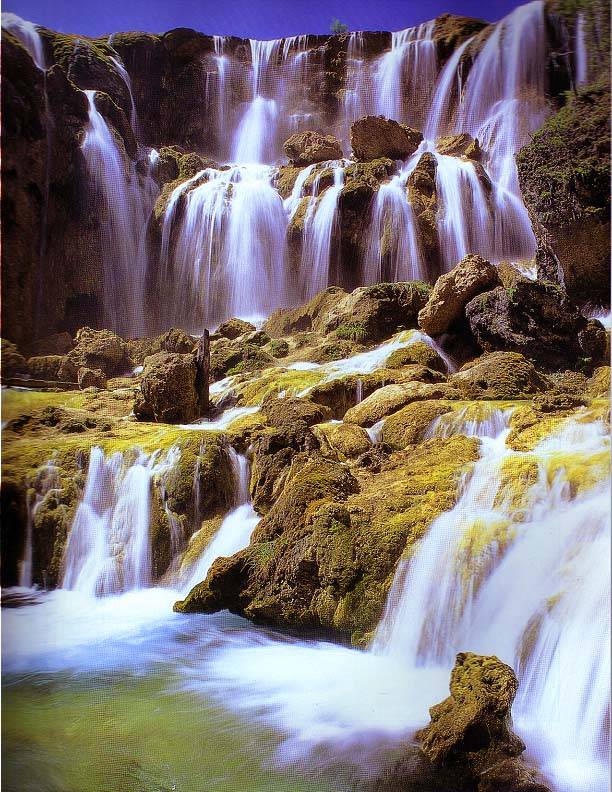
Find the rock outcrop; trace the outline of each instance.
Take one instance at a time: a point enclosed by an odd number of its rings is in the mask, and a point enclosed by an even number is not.
[[[200,411],[196,386],[196,366],[194,356],[187,354],[160,352],[146,358],[140,386],[140,391],[134,404],[134,413],[139,420],[169,423],[188,423],[200,417]]]
[[[421,133],[397,122],[380,116],[366,116],[353,123],[351,127],[350,138],[353,153],[356,159],[366,161],[374,160],[383,157],[389,158],[393,160],[405,159],[415,153],[422,139]]]
[[[329,160],[337,160],[343,157],[342,149],[338,140],[332,135],[323,135],[317,132],[307,131],[294,134],[286,140],[283,146],[284,151],[290,163],[295,166],[306,166]]]
[[[420,312],[418,317],[419,325],[428,335],[438,336],[449,330],[454,323],[462,318],[465,306],[478,294],[500,284],[496,268],[482,257],[475,255],[468,255],[449,272],[441,276],[435,284],[424,307]]]

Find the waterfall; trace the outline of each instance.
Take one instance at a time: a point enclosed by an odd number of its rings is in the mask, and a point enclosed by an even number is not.
[[[224,519],[215,535],[189,574],[184,590],[185,595],[196,585],[205,579],[212,564],[218,557],[229,557],[248,545],[252,533],[260,518],[254,510],[250,499],[249,488],[249,482],[250,472],[248,460],[230,447],[229,452],[234,475],[235,489],[234,506]]]
[[[117,71],[127,88],[130,100],[130,115],[129,120],[136,139],[138,136],[138,120],[136,108],[132,90],[132,86],[130,77],[120,57],[118,56],[110,56],[110,59],[113,63]]]
[[[463,42],[453,53],[445,65],[437,81],[434,94],[423,132],[425,139],[433,143],[439,135],[447,129],[450,121],[449,116],[452,115],[453,97],[457,102],[461,97],[459,68],[462,57],[467,48],[473,41],[473,37]]]
[[[588,63],[585,30],[585,20],[584,13],[582,12],[577,15],[575,33],[575,54],[574,58],[575,66],[575,84],[578,86],[584,85],[588,79]]]
[[[20,42],[30,55],[35,64],[39,69],[44,71],[46,68],[46,62],[42,40],[36,25],[19,17],[13,13],[7,12],[3,12],[1,16],[1,26],[10,33]]]
[[[53,460],[49,460],[37,473],[33,489],[28,490],[26,498],[26,536],[23,557],[19,564],[18,585],[22,588],[31,588],[33,583],[33,534],[34,520],[37,512],[48,493],[59,488],[59,480],[58,469]]]
[[[252,99],[236,131],[233,158],[237,163],[260,163],[274,160],[278,106],[275,98],[267,98],[262,94],[266,87],[267,71],[270,62],[278,51],[281,40],[260,41],[249,38],[251,53],[251,77]]]
[[[167,300],[169,313],[168,322],[180,322],[195,332],[200,332],[203,326],[212,326],[231,316],[262,317],[286,301],[285,272],[285,239],[287,219],[281,198],[272,185],[273,170],[266,166],[235,166],[224,170],[207,169],[175,190],[166,208],[162,236],[162,256],[166,281],[170,288]],[[170,237],[176,232],[175,248],[170,251]],[[179,201],[182,205],[181,216],[177,219]]]
[[[526,5],[520,6],[497,24],[476,58],[467,78],[457,117],[457,131],[468,132],[479,140],[486,155],[490,175],[501,187],[520,195],[513,154],[529,141],[529,135],[541,125],[546,113],[544,85],[546,70],[546,39],[543,1],[536,0]]]
[[[146,178],[142,186],[135,165],[120,148],[118,141],[95,105],[95,91],[85,91],[89,104],[89,122],[82,145],[82,149],[90,175],[100,198],[101,241],[104,270],[104,308],[107,326],[126,337],[145,333],[145,286],[147,270],[146,225],[155,197],[155,188],[151,179]]]
[[[334,238],[338,229],[338,216],[337,209],[338,199],[344,183],[344,167],[340,164],[330,163],[333,169],[333,182],[319,198],[319,181],[325,170],[320,170],[314,182],[312,194],[304,221],[300,278],[302,299],[309,300],[321,291],[327,288],[330,282]]]
[[[433,35],[435,20],[412,28],[392,33],[392,48],[380,58],[374,73],[374,80],[376,113],[396,120],[421,126],[422,121],[421,112],[426,108],[436,76],[437,66],[436,50]],[[408,96],[411,101],[405,101]]]
[[[373,202],[367,233],[366,250],[362,267],[362,283],[368,285],[383,281],[427,280],[418,239],[418,231],[413,210],[407,198],[406,187],[408,178],[416,166],[420,157],[420,151],[410,159],[404,168],[389,181],[380,185]]]
[[[451,666],[456,652],[466,650],[497,655],[516,669],[521,683],[514,713],[518,729],[532,734],[539,765],[545,773],[558,778],[561,789],[596,789],[604,776],[607,751],[606,727],[610,661],[607,640],[609,611],[610,495],[604,471],[609,452],[609,437],[602,421],[568,419],[557,432],[540,442],[532,452],[516,453],[506,446],[509,412],[494,411],[487,416],[465,413],[438,419],[430,429],[430,436],[448,437],[455,432],[480,437],[481,458],[464,478],[456,506],[433,521],[412,560],[400,562],[372,651],[380,655],[399,658],[411,668]],[[528,483],[516,490],[516,477],[521,470],[533,470]],[[571,470],[593,470],[593,485]],[[575,786],[567,780],[573,771]]]
[[[100,447],[92,447],[84,493],[78,508],[66,543],[62,587],[79,591],[90,596],[101,596],[148,586],[151,581],[151,553],[149,531],[150,507],[150,494],[152,477],[167,465],[175,463],[177,451],[172,449],[156,468],[157,453],[149,456],[139,453],[131,464],[119,451],[107,459]]]

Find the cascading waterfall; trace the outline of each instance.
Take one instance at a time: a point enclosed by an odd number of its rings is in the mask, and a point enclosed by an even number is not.
[[[79,591],[90,596],[101,596],[148,586],[151,582],[151,555],[149,530],[151,478],[166,465],[176,462],[177,450],[171,450],[167,458],[160,461],[161,468],[156,468],[158,453],[147,456],[141,453],[130,463],[119,451],[107,459],[100,447],[93,447],[91,451],[85,489],[66,543],[62,588]]]
[[[249,488],[250,470],[248,460],[230,447],[228,452],[230,457],[234,474],[235,490],[234,506],[224,519],[218,531],[209,544],[206,549],[189,574],[188,580],[183,589],[186,595],[195,585],[204,580],[212,564],[217,558],[230,556],[247,546],[252,533],[260,518],[254,510],[250,499]]]
[[[252,99],[236,131],[233,160],[242,163],[260,163],[272,161],[275,141],[278,106],[275,98],[265,98],[264,93],[266,85],[268,67],[272,59],[277,55],[281,40],[260,41],[250,38],[252,73],[251,81],[252,91]]]
[[[266,166],[235,166],[224,170],[207,169],[175,190],[168,203],[164,217],[162,236],[162,260],[166,282],[172,287],[168,297],[169,321],[181,321],[196,333],[204,326],[212,326],[230,316],[263,317],[285,300],[285,273],[284,269],[286,218],[282,201],[272,184],[272,170]],[[171,233],[176,233],[176,242],[170,251]],[[182,209],[180,219],[176,218],[180,202]]]
[[[407,199],[406,188],[407,180],[417,164],[420,156],[420,152],[408,161],[403,169],[389,181],[382,184],[374,197],[369,224],[366,248],[362,271],[362,282],[367,285],[383,281],[428,280],[426,274],[419,243],[416,221],[412,207]]]
[[[323,172],[322,170],[314,181],[312,195],[304,221],[300,275],[300,292],[304,300],[308,300],[327,287],[330,282],[334,237],[338,227],[337,203],[344,183],[344,168],[341,164],[329,163],[333,170],[333,183],[319,196],[319,180]]]
[[[473,41],[473,37],[463,42],[453,53],[445,65],[436,84],[435,91],[423,132],[424,138],[433,144],[437,137],[450,129],[450,120],[453,110],[461,96],[461,78],[460,65],[463,54]]]
[[[574,57],[575,69],[575,82],[577,86],[583,85],[587,82],[588,76],[588,65],[585,30],[585,20],[584,13],[579,13],[576,19],[575,36],[575,53]]]
[[[436,80],[437,64],[436,49],[433,37],[435,21],[431,21],[412,28],[392,33],[391,49],[380,58],[374,73],[375,105],[377,114],[416,126],[421,127],[432,89]],[[406,101],[406,97],[410,97],[410,101]]]
[[[15,37],[24,47],[28,52],[37,67],[44,71],[46,67],[46,62],[42,40],[36,25],[10,12],[3,12],[1,16],[1,26]]]
[[[33,527],[36,514],[47,494],[59,487],[59,480],[58,469],[53,460],[49,460],[37,474],[33,489],[28,491],[26,502],[27,515],[26,520],[26,537],[23,557],[19,564],[19,587],[28,589],[32,587],[33,553]]]
[[[95,104],[95,91],[85,91],[89,105],[89,122],[82,145],[82,149],[89,172],[100,199],[100,214],[101,236],[104,271],[104,308],[107,326],[126,337],[145,333],[145,287],[147,271],[146,226],[155,198],[156,188],[149,177],[141,181],[135,165],[120,148],[117,140]]]
[[[458,503],[432,523],[413,560],[400,562],[373,648],[374,653],[400,658],[411,668],[451,666],[455,652],[466,650],[497,655],[517,669],[521,683],[514,716],[519,728],[532,734],[540,766],[558,782],[560,789],[600,789],[605,774],[607,700],[609,680],[609,648],[603,638],[608,635],[609,570],[606,563],[610,553],[609,496],[604,470],[610,441],[602,422],[570,419],[558,432],[541,441],[532,452],[516,453],[506,446],[508,411],[473,416],[465,412],[436,419],[429,436],[447,437],[457,432],[481,438],[481,457],[463,483]],[[589,487],[572,480],[572,465],[602,469],[601,483]],[[526,464],[535,472],[535,482],[516,493],[512,474]]]

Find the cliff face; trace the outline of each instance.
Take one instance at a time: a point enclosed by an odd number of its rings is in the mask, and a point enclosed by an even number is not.
[[[433,48],[435,71],[414,85],[404,62],[389,60],[398,76],[385,84],[379,68],[383,56],[392,55],[401,39],[386,32],[296,37],[263,44],[265,52],[244,39],[209,36],[182,27],[164,34],[122,33],[96,40],[38,29],[47,70],[38,69],[19,40],[3,29],[3,262],[4,336],[21,344],[64,329],[72,333],[81,325],[109,326],[106,305],[114,288],[105,257],[112,246],[112,200],[105,205],[83,153],[83,142],[91,123],[85,91],[95,91],[95,107],[107,124],[128,189],[137,193],[145,219],[157,191],[162,192],[139,255],[145,263],[139,276],[146,314],[162,315],[172,274],[161,261],[163,211],[173,189],[203,167],[232,161],[282,163],[282,143],[293,131],[307,129],[337,137],[345,156],[350,156],[349,129],[354,118],[382,113],[421,130],[434,101],[434,84],[460,46],[456,77],[449,87],[446,116],[452,116],[458,97],[455,81],[465,85],[474,62],[496,28],[481,21],[445,14],[410,35],[424,36]],[[401,167],[386,156],[371,163],[349,163],[344,170],[329,265],[330,281],[351,289],[362,282],[375,198],[381,186],[399,174]],[[440,228],[448,208],[437,190],[436,158],[428,153],[404,189],[416,218],[421,271],[411,275],[432,280],[448,266],[441,251]],[[302,206],[288,221],[286,278],[297,278],[308,194],[321,199],[334,180],[332,170],[321,167],[306,184]],[[559,8],[547,16],[545,96],[553,106],[565,102],[562,94],[569,86],[568,68],[555,56],[561,45]],[[379,279],[396,279],[396,262],[407,255],[402,245],[405,232],[380,212]],[[605,222],[597,218],[596,262],[587,266],[592,275],[565,276],[563,283],[581,299],[603,300],[600,272],[605,250]],[[254,158],[236,147],[237,134],[251,110],[265,140]],[[532,196],[541,193],[539,166],[524,165],[524,183],[538,240],[542,221]],[[493,199],[486,156],[458,150],[457,157],[469,157],[488,205]],[[287,199],[301,172],[297,167],[281,166],[270,181],[283,199]],[[600,187],[605,180],[605,151],[594,152]],[[564,270],[580,270],[581,242]],[[176,244],[176,222],[171,228],[170,249]],[[497,261],[490,250],[468,250],[463,252],[478,252]],[[121,299],[130,299],[131,284],[126,284]],[[570,34],[572,16],[565,21]]]

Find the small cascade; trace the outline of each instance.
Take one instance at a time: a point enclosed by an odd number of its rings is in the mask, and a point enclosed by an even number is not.
[[[364,285],[385,281],[427,280],[426,274],[418,239],[418,231],[413,210],[407,198],[406,187],[408,178],[416,166],[420,155],[420,151],[408,161],[403,169],[389,181],[382,184],[376,193],[371,210],[365,254],[362,269],[362,281]]]
[[[281,198],[272,185],[273,170],[266,166],[236,166],[223,170],[207,169],[176,189],[170,199],[165,212],[162,235],[162,258],[165,280],[169,287],[167,322],[178,322],[195,332],[201,332],[202,327],[216,325],[230,316],[263,317],[285,302],[285,239],[287,219]],[[170,238],[174,233],[176,241],[171,251]],[[181,208],[180,218],[176,219],[180,202]]]
[[[267,84],[267,71],[270,63],[278,53],[281,40],[261,41],[250,38],[251,60],[251,77],[252,99],[236,131],[233,155],[234,161],[240,163],[258,163],[271,162],[275,157],[276,129],[278,112],[278,102],[273,98],[265,98],[269,90]]]
[[[574,57],[575,79],[576,86],[584,85],[588,79],[588,62],[585,29],[585,17],[582,11],[577,16],[575,30],[575,53]]]
[[[441,135],[452,130],[451,119],[453,111],[461,96],[461,77],[460,64],[462,56],[473,40],[473,37],[468,39],[459,46],[448,60],[439,76],[423,132],[424,138],[432,143]]]
[[[216,67],[216,130],[218,141],[223,141],[226,130],[225,131],[226,118],[228,110],[227,105],[226,83],[228,68],[228,59],[225,53],[226,36],[213,35],[214,45],[214,60]]]
[[[333,244],[338,228],[338,215],[337,211],[338,199],[344,183],[344,168],[341,164],[330,163],[333,167],[333,185],[329,186],[319,198],[319,180],[325,170],[320,170],[313,186],[312,198],[309,203],[304,223],[300,272],[300,292],[304,300],[310,299],[329,285],[334,255]]]
[[[113,63],[118,73],[126,85],[130,99],[130,114],[129,121],[136,138],[138,138],[138,119],[135,102],[133,95],[131,79],[120,57],[118,56],[111,56],[110,59]]]
[[[375,445],[381,442],[383,426],[384,426],[385,419],[383,418],[375,423],[370,427],[365,429],[372,444]]]
[[[106,322],[110,328],[126,337],[145,333],[145,287],[147,270],[146,225],[155,199],[156,187],[150,178],[141,181],[134,164],[119,147],[118,141],[95,105],[95,91],[85,91],[89,104],[89,122],[82,145],[82,149],[91,178],[100,200],[101,239],[104,269],[104,285]]]
[[[356,404],[362,403],[363,399],[363,380],[360,378],[358,378],[356,384]]]
[[[431,21],[412,28],[392,33],[392,48],[379,59],[374,75],[376,113],[421,128],[436,77],[437,67],[436,48],[432,37],[435,21]],[[405,100],[410,96],[410,101]]]
[[[234,506],[224,519],[218,531],[190,572],[184,590],[185,595],[197,584],[205,579],[212,564],[218,557],[229,557],[248,545],[252,533],[260,518],[254,510],[250,498],[249,490],[250,468],[246,457],[238,454],[231,446],[228,451],[232,464],[235,485]]]
[[[7,12],[3,12],[1,16],[1,26],[15,37],[24,47],[30,55],[36,66],[43,71],[46,69],[46,61],[43,43],[36,25],[19,17],[13,13]]]
[[[371,103],[371,89],[369,77],[365,64],[364,45],[364,34],[360,31],[355,31],[350,34],[347,46],[345,84],[342,99],[342,131],[341,135],[345,144],[349,143],[351,123],[369,112]]]
[[[18,583],[19,587],[28,589],[32,587],[33,581],[32,577],[33,567],[33,529],[35,516],[46,495],[53,490],[59,488],[59,478],[58,469],[53,460],[49,460],[37,473],[33,489],[29,490],[26,500],[27,517],[26,522],[26,535],[23,558],[19,563],[19,570]]]
[[[559,790],[600,788],[606,771],[608,698],[610,657],[604,636],[609,634],[610,493],[605,474],[610,438],[601,421],[568,419],[555,433],[540,442],[532,452],[517,453],[506,445],[510,412],[473,404],[470,411],[461,410],[435,420],[428,436],[445,437],[463,433],[480,438],[481,458],[463,480],[457,505],[433,522],[412,560],[400,562],[373,648],[376,654],[400,660],[412,669],[451,668],[456,651],[468,650],[484,654],[495,654],[516,669],[521,683],[514,708],[515,724],[521,734],[527,734],[542,772],[559,781]],[[593,480],[575,479],[574,465],[594,472]],[[521,470],[531,471],[527,482],[516,491],[516,477]]]
[[[173,448],[156,468],[157,453],[149,456],[139,453],[133,462],[127,461],[121,453],[117,452],[107,459],[100,447],[94,447],[91,451],[84,493],[78,508],[67,540],[63,564],[64,568],[62,588],[79,591],[90,596],[101,596],[149,586],[151,579],[151,553],[149,531],[151,480],[156,473],[163,473],[167,466],[176,462],[178,452]]]

